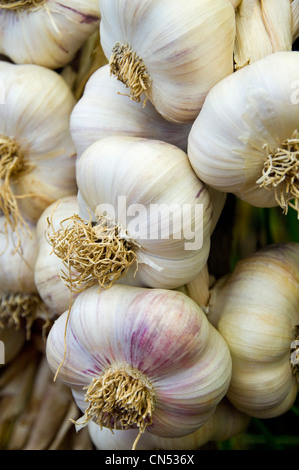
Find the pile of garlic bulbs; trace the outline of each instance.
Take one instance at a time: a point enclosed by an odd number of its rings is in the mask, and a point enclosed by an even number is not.
[[[0,411],[0,448],[12,450],[78,449],[109,450],[194,450],[234,439],[242,449],[253,422],[268,423],[289,414],[299,398],[299,88],[299,0],[149,0],[0,0]]]

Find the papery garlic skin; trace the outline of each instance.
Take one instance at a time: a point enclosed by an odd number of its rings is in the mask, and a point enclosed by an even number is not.
[[[0,52],[7,56],[14,62],[18,64],[35,64],[44,66],[48,68],[57,69],[69,63],[87,38],[98,28],[100,17],[97,0],[64,0],[60,2],[51,0],[28,2],[15,2],[12,8],[11,3],[4,0],[0,5],[0,34],[1,38],[0,47]]]
[[[75,175],[75,167],[76,151],[70,135],[69,126],[70,114],[75,104],[75,100],[69,88],[58,73],[38,65],[18,65],[1,62],[0,67],[0,80],[4,91],[5,103],[0,106],[0,134],[4,139],[10,139],[15,142],[28,168],[16,175],[11,182],[11,188],[14,195],[23,197],[17,199],[17,205],[24,218],[32,222],[36,223],[43,210],[57,198],[76,194],[77,190]]]
[[[140,104],[128,98],[128,92],[125,85],[119,81],[114,76],[110,77],[109,64],[101,67],[92,74],[85,87],[83,95],[73,109],[70,122],[70,130],[79,156],[93,143],[101,138],[113,135],[126,135],[161,140],[172,144],[186,151],[188,135],[192,124],[174,124],[162,118],[150,102],[143,108]]]
[[[99,4],[101,13],[100,34],[102,47],[108,60],[112,57],[114,48],[117,44],[126,45],[136,54],[146,71],[148,77],[147,94],[159,113],[168,120],[179,123],[192,122],[197,115],[210,88],[221,79],[233,72],[233,50],[235,34],[235,15],[233,6],[229,0],[190,0],[186,2],[181,0],[151,1],[125,0],[114,2],[107,0],[100,0]],[[145,96],[141,96],[142,102]]]
[[[224,281],[216,284],[211,291],[208,317],[211,323],[216,327],[227,343],[231,351],[233,365],[231,382],[227,395],[232,404],[242,411],[252,416],[264,419],[280,416],[290,409],[296,398],[298,391],[298,373],[296,373],[296,365],[292,358],[292,345],[296,338],[296,330],[299,320],[299,244],[290,242],[285,244],[271,245],[249,256],[238,263],[232,274],[225,277]]]
[[[164,438],[145,431],[139,440],[137,446],[137,450],[195,450],[212,441],[221,441],[233,438],[245,431],[250,421],[250,417],[240,412],[230,404],[228,400],[224,398],[219,404],[214,412],[204,425],[197,430],[190,434],[176,438]],[[133,442],[138,437],[138,430],[114,430],[113,434],[106,428],[102,428],[93,421],[88,424],[89,434],[97,450],[130,450]]]
[[[233,193],[243,200],[257,207],[272,207],[281,205],[286,213],[289,201],[297,195],[298,177],[294,176],[292,182],[294,194],[287,193],[283,185],[281,196],[280,185],[261,187],[264,166],[268,161],[268,154],[274,154],[283,147],[285,140],[294,138],[294,131],[298,132],[299,106],[295,104],[297,91],[294,87],[299,75],[299,51],[286,51],[272,54],[241,69],[218,83],[209,93],[200,113],[194,122],[189,135],[187,152],[194,171],[202,181],[218,190]]]
[[[71,300],[75,298],[77,294],[73,294],[71,298],[69,289],[65,284],[62,279],[64,268],[63,261],[52,252],[53,249],[48,240],[47,234],[50,223],[55,230],[64,225],[64,219],[67,219],[71,214],[78,213],[78,205],[76,196],[70,196],[54,202],[45,209],[39,219],[36,225],[36,235],[38,246],[36,261],[34,267],[34,281],[38,292],[54,318],[68,309]]]
[[[178,287],[192,279],[205,265],[210,250],[210,230],[212,214],[211,200],[207,189],[195,175],[189,163],[187,155],[180,149],[170,144],[161,141],[127,136],[111,136],[99,140],[90,146],[80,157],[77,164],[77,174],[79,214],[85,220],[91,219],[96,221],[107,206],[113,210],[112,217],[126,230],[127,236],[137,244],[136,252],[138,265],[132,265],[123,279],[125,283],[142,286],[169,288]],[[184,217],[182,210],[184,204],[190,213],[190,217]],[[201,205],[202,213],[198,210],[197,205]],[[188,226],[191,219],[192,228]]]
[[[66,329],[66,344],[64,338],[67,316],[67,311],[58,318],[51,329],[47,341],[47,358],[53,373],[59,371],[57,377],[69,386],[80,409],[84,412],[87,406],[84,400],[85,391],[83,387],[88,386],[93,379],[99,378],[104,371],[112,365],[116,368],[120,366],[130,367],[144,375],[152,385],[154,405],[151,424],[146,427],[148,431],[161,436],[172,437],[185,435],[196,430],[207,421],[225,394],[229,384],[231,375],[231,358],[227,345],[221,336],[208,321],[199,307],[187,296],[179,292],[160,289],[148,289],[114,284],[110,289],[100,291],[96,285],[81,293],[76,299],[72,307]],[[119,423],[114,423],[115,427],[119,429]]]
[[[293,43],[296,41],[299,36],[299,0],[293,0],[291,6],[292,26],[292,33]]]

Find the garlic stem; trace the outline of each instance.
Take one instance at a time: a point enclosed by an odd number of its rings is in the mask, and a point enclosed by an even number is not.
[[[52,252],[62,259],[69,273],[62,273],[62,279],[70,288],[74,292],[79,292],[97,283],[102,287],[110,287],[112,283],[124,276],[131,265],[135,263],[137,259],[135,251],[136,245],[130,238],[123,235],[123,229],[110,219],[101,215],[96,222],[86,222],[76,214],[62,222],[69,220],[69,224],[63,229],[48,234],[48,240],[53,248]],[[72,277],[72,270],[76,271],[76,276]]]
[[[155,395],[152,385],[146,376],[139,371],[123,364],[113,364],[104,371],[99,378],[94,378],[89,386],[85,395],[85,399],[89,404],[84,415],[80,420],[80,424],[87,424],[91,419],[95,418],[95,422],[101,427],[106,427],[112,430],[119,426],[123,429],[129,429],[137,427],[142,434],[145,431],[146,427],[152,423],[152,418],[154,407],[154,401]],[[133,446],[137,444],[137,439]]]
[[[46,2],[46,0],[0,0],[0,9],[21,10],[33,8],[38,7],[42,4]]]
[[[298,201],[299,195],[299,134],[298,130],[295,130],[290,139],[286,139],[282,144],[281,148],[271,151],[266,143],[264,146],[266,153],[266,160],[265,160],[261,178],[256,181],[257,184],[267,189],[274,189],[277,203],[284,209],[284,213],[286,214],[289,206],[296,210],[299,218],[299,205]],[[295,203],[290,202],[295,198]]]
[[[140,97],[143,92],[146,97],[142,106],[144,106],[148,98],[148,90],[150,86],[150,79],[145,66],[142,60],[128,44],[121,44],[117,42],[112,51],[112,55],[109,61],[110,71],[113,75],[130,89],[130,95],[131,99],[137,102],[140,102]]]

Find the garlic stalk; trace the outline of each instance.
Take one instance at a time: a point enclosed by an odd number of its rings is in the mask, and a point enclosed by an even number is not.
[[[296,41],[299,36],[299,0],[293,0],[291,5],[292,25],[292,37],[293,43]]]
[[[290,0],[261,0],[242,0],[236,12],[236,34],[234,50],[235,71],[262,58],[275,52],[282,51],[291,51],[293,39],[292,34],[292,24]]]
[[[73,291],[79,291],[93,284],[106,287],[120,280],[128,284],[153,287],[176,288],[192,279],[205,266],[209,253],[212,210],[210,197],[208,191],[194,173],[185,152],[175,146],[158,140],[124,136],[110,136],[99,140],[90,146],[80,157],[77,164],[77,174],[79,214],[70,214],[68,225],[59,231],[49,227],[48,238],[54,253],[62,259],[66,270],[76,270],[77,276],[70,275],[67,283]]]
[[[299,144],[299,111],[296,86],[299,72],[299,51],[284,51],[271,54],[225,78],[210,91],[199,115],[192,126],[188,140],[188,156],[195,172],[202,181],[219,191],[232,192],[241,199],[257,207],[269,207],[280,206],[286,214],[290,206],[299,213],[298,197],[299,193],[298,166]]]
[[[86,84],[83,95],[75,106],[71,115],[70,126],[71,134],[79,156],[93,143],[103,137],[114,135],[126,135],[138,137],[150,138],[160,140],[170,143],[186,151],[188,134],[191,128],[191,124],[175,124],[165,120],[156,110],[150,102],[143,108],[135,101],[128,99],[126,86],[118,80],[114,76],[110,77],[109,65],[104,65],[94,72]]]
[[[284,51],[291,51],[292,49],[293,38],[292,33],[292,17],[290,0],[261,0],[261,9],[263,20],[271,42],[273,52]]]
[[[18,329],[23,328],[25,323],[27,334],[27,339],[30,339],[31,327],[37,318],[41,318],[44,323],[44,328],[47,328],[49,319],[47,310],[38,294],[34,280],[34,266],[37,255],[37,249],[35,225],[27,222],[28,231],[20,241],[19,236],[7,225],[5,216],[0,216],[0,323],[0,328],[14,328]]]
[[[251,416],[264,419],[280,416],[290,409],[296,398],[298,391],[299,367],[299,339],[298,335],[299,315],[299,243],[289,242],[284,244],[270,245],[240,261],[232,273],[219,283],[216,283],[211,292],[208,318],[221,334],[229,347],[232,357],[232,379],[226,396],[235,407]]]
[[[9,0],[0,0],[1,33],[0,52],[9,57],[14,62],[20,64],[35,64],[44,66],[48,68],[57,69],[70,62],[88,37],[98,28],[100,17],[97,0],[63,0],[59,2],[55,0],[23,0],[19,1]]]
[[[175,438],[170,438],[158,436],[146,431],[144,433],[138,442],[138,450],[197,450],[209,442],[220,442],[237,436],[245,431],[250,421],[250,417],[240,412],[230,404],[228,400],[224,398],[219,404],[214,412],[204,425],[192,433],[187,435]],[[101,428],[95,422],[91,421],[88,425],[89,434],[97,450],[130,450],[131,444],[138,436],[138,430],[114,430],[113,434],[106,428]]]
[[[142,288],[115,284],[109,289],[99,290],[97,286],[89,287],[77,297],[70,311],[58,317],[48,335],[46,352],[49,365],[60,380],[71,388],[76,403],[84,414],[76,423],[80,428],[93,420],[100,426],[112,429],[138,429],[140,435],[146,430],[154,434],[167,437],[178,437],[193,432],[206,422],[226,393],[231,377],[231,357],[226,343],[194,301],[182,293],[170,290]]]
[[[168,120],[179,123],[192,122],[197,115],[210,88],[221,79],[233,72],[233,51],[235,35],[235,12],[230,0],[190,0],[186,3],[182,0],[149,0],[140,4],[139,0],[124,0],[114,3],[109,0],[100,0],[99,4],[101,17],[100,28],[100,35],[102,47],[110,65],[111,73],[127,86],[131,99],[145,103],[149,99],[161,115]]]
[[[25,219],[35,223],[43,210],[57,198],[76,193],[77,189],[75,177],[75,162],[76,154],[69,130],[69,119],[75,100],[69,88],[59,74],[46,68],[36,65],[17,65],[4,62],[0,62],[0,81],[3,88],[5,102],[0,108],[0,207],[12,229],[20,233],[26,225]]]

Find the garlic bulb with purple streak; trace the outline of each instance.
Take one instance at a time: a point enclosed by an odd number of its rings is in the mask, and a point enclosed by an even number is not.
[[[183,293],[171,290],[142,288],[115,284],[109,289],[99,291],[98,286],[93,286],[78,295],[68,316],[67,311],[57,319],[50,331],[47,341],[47,358],[52,371],[71,388],[77,404],[84,414],[76,423],[80,427],[93,420],[99,425],[113,429],[137,429],[142,433],[146,430],[154,434],[166,437],[179,437],[195,431],[208,420],[227,391],[231,376],[231,357],[225,341],[208,320],[198,305]]]
[[[98,0],[23,0],[19,1],[7,0],[0,0],[0,34],[1,38],[0,47],[0,53],[6,55],[14,62],[20,64],[38,64],[53,69],[57,69],[69,63],[87,38],[98,28],[100,18]]]

